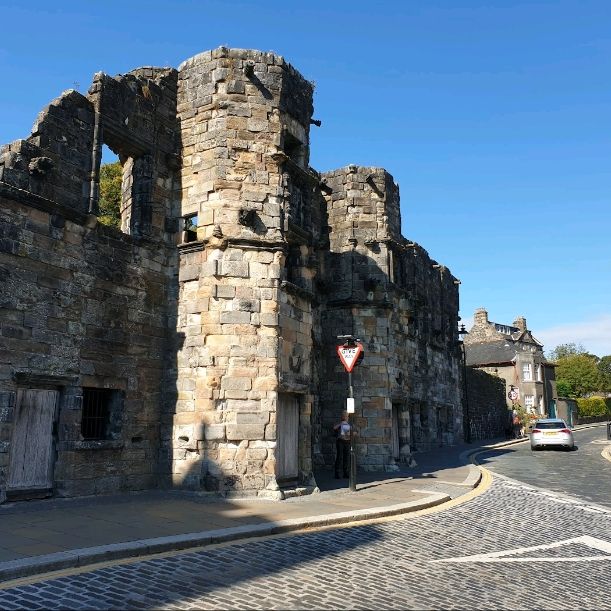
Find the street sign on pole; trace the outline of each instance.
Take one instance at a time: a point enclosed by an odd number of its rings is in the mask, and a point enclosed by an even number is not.
[[[354,398],[350,397],[348,397],[346,403],[346,410],[348,414],[352,414],[355,413],[355,402]]]
[[[343,345],[337,346],[337,352],[341,362],[345,368],[346,372],[351,373],[358,360],[358,358],[363,351],[363,347],[361,343],[355,343],[352,345]]]

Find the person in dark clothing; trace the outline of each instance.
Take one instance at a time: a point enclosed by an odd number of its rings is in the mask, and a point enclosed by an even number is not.
[[[513,433],[514,439],[518,439],[522,437],[521,427],[522,427],[518,412],[515,408],[512,411],[512,417]]]
[[[335,478],[338,479],[343,475],[344,479],[349,477],[350,461],[350,439],[351,425],[348,420],[348,413],[343,411],[342,420],[333,427],[336,435],[336,447],[335,470]]]

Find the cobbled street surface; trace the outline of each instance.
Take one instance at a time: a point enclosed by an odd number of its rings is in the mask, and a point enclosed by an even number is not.
[[[437,513],[381,523],[266,539],[105,568],[0,591],[0,609],[122,609],[149,608],[201,609],[611,609],[611,510],[576,499],[568,500],[510,479],[496,478],[487,492],[458,506]],[[607,468],[598,457],[599,469]]]

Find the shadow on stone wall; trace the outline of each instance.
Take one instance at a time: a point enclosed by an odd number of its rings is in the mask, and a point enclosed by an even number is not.
[[[505,437],[510,423],[509,417],[510,413],[507,407],[505,396],[506,392],[505,381],[497,376],[491,375],[483,371],[468,367],[466,370],[467,374],[468,414],[472,441]]]
[[[350,334],[360,339],[364,347],[364,356],[352,374],[356,408],[354,424],[358,432],[357,463],[364,469],[381,471],[398,468],[399,463],[410,464],[412,451],[447,445],[457,442],[456,422],[461,422],[460,388],[456,342],[456,310],[448,284],[453,277],[444,278],[441,266],[434,266],[425,251],[415,253],[411,247],[401,255],[407,262],[399,267],[394,283],[378,262],[381,244],[369,245],[370,255],[355,250],[327,255],[322,285],[320,357],[316,359],[319,364],[320,377],[318,381],[319,407],[313,428],[318,434],[317,451],[313,458],[317,469],[332,469],[335,453],[334,425],[339,421],[348,395],[348,377],[337,356],[336,347],[340,342],[336,336]],[[393,449],[393,426],[398,432]]]

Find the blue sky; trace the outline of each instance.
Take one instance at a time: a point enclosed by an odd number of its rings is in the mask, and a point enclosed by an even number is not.
[[[487,307],[491,321],[507,323],[524,314],[533,333],[550,349],[559,343],[578,342],[597,355],[611,354],[611,86],[611,35],[608,0],[535,1],[475,0],[257,2],[253,1],[71,1],[18,3],[0,0],[0,144],[28,135],[38,111],[63,90],[74,87],[85,93],[94,72],[121,73],[142,65],[176,65],[196,53],[222,45],[279,52],[316,85],[315,115],[324,125],[312,129],[311,165],[322,172],[351,163],[386,167],[401,187],[403,235],[418,242],[461,279],[461,315],[469,327],[474,308]]]

